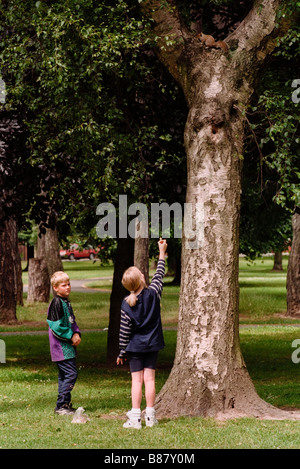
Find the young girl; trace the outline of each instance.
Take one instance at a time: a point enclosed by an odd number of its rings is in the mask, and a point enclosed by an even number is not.
[[[158,422],[155,417],[154,403],[155,399],[155,370],[158,353],[164,346],[160,309],[161,294],[163,286],[163,279],[165,272],[165,254],[168,246],[164,239],[158,242],[159,250],[159,257],[157,269],[148,288],[146,288],[144,276],[137,267],[131,267],[124,272],[122,280],[123,285],[131,294],[123,300],[121,308],[120,337],[119,341],[120,353],[117,359],[117,364],[123,364],[123,358],[128,357],[132,380],[131,394],[132,398],[132,408],[127,414],[128,420],[123,426],[127,428],[141,428],[141,411],[142,391],[143,383],[145,387],[146,409],[145,417],[146,425],[151,427]]]

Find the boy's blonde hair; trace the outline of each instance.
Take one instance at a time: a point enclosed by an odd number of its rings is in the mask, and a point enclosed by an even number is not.
[[[68,281],[70,280],[68,274],[62,271],[56,271],[51,277],[51,283],[52,287],[55,286],[60,285],[58,284],[65,282],[63,281]]]
[[[137,296],[135,295],[135,291],[137,291],[141,284],[142,283],[141,272],[137,267],[133,266],[127,269],[124,273],[122,279],[122,284],[126,289],[130,291],[130,295],[125,299],[128,304],[132,307],[136,304],[137,300]]]

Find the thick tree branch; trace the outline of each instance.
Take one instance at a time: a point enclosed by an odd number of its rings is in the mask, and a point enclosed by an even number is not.
[[[249,13],[239,26],[226,40],[230,48],[228,59],[231,63],[230,67],[237,70],[239,77],[244,76],[250,84],[255,81],[258,72],[262,67],[266,59],[275,48],[277,44],[277,38],[283,35],[289,27],[288,22],[282,17],[281,22],[277,24],[276,14],[283,0],[255,0],[253,7]],[[140,7],[146,15],[154,20],[153,33],[157,44],[158,54],[161,61],[169,70],[172,75],[181,85],[184,90],[190,87],[189,78],[192,74],[186,69],[191,65],[198,70],[203,70],[203,63],[209,56],[201,54],[203,47],[199,48],[199,41],[193,40],[193,36],[183,24],[176,6],[173,0],[143,0]],[[189,61],[188,57],[192,57],[193,65]]]
[[[149,18],[153,19],[155,24],[153,29],[153,33],[157,46],[158,55],[161,61],[169,70],[175,79],[182,84],[182,77],[179,64],[181,57],[184,51],[186,38],[191,37],[191,35],[182,23],[181,23],[177,8],[172,0],[167,0],[163,1],[159,0],[145,0],[141,2],[141,9]]]
[[[277,24],[276,16],[279,8],[282,3],[282,0],[255,0],[253,7],[246,17],[237,28],[226,40],[233,52],[233,63],[238,61],[238,65],[244,67],[244,73],[254,68],[257,70],[261,67],[265,60],[272,52],[275,48],[277,44],[277,39],[283,35],[289,27],[289,23],[282,17],[280,23]]]

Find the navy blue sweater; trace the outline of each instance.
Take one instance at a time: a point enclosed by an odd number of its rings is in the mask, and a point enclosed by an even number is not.
[[[124,357],[127,352],[134,352],[138,353],[156,351],[161,350],[164,346],[164,342],[162,329],[160,305],[161,296],[163,285],[163,279],[165,272],[165,261],[161,259],[158,262],[157,269],[148,288],[144,288],[137,297],[138,299],[135,307],[130,307],[124,298],[121,307],[121,314],[119,344],[120,352],[119,357]]]

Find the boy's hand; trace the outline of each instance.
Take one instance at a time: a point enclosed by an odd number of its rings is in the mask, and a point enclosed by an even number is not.
[[[119,357],[117,357],[116,364],[119,365],[123,365],[123,358]]]
[[[81,340],[81,338],[79,334],[78,333],[74,333],[71,340],[72,341],[72,345],[74,346],[78,346],[80,344]]]

